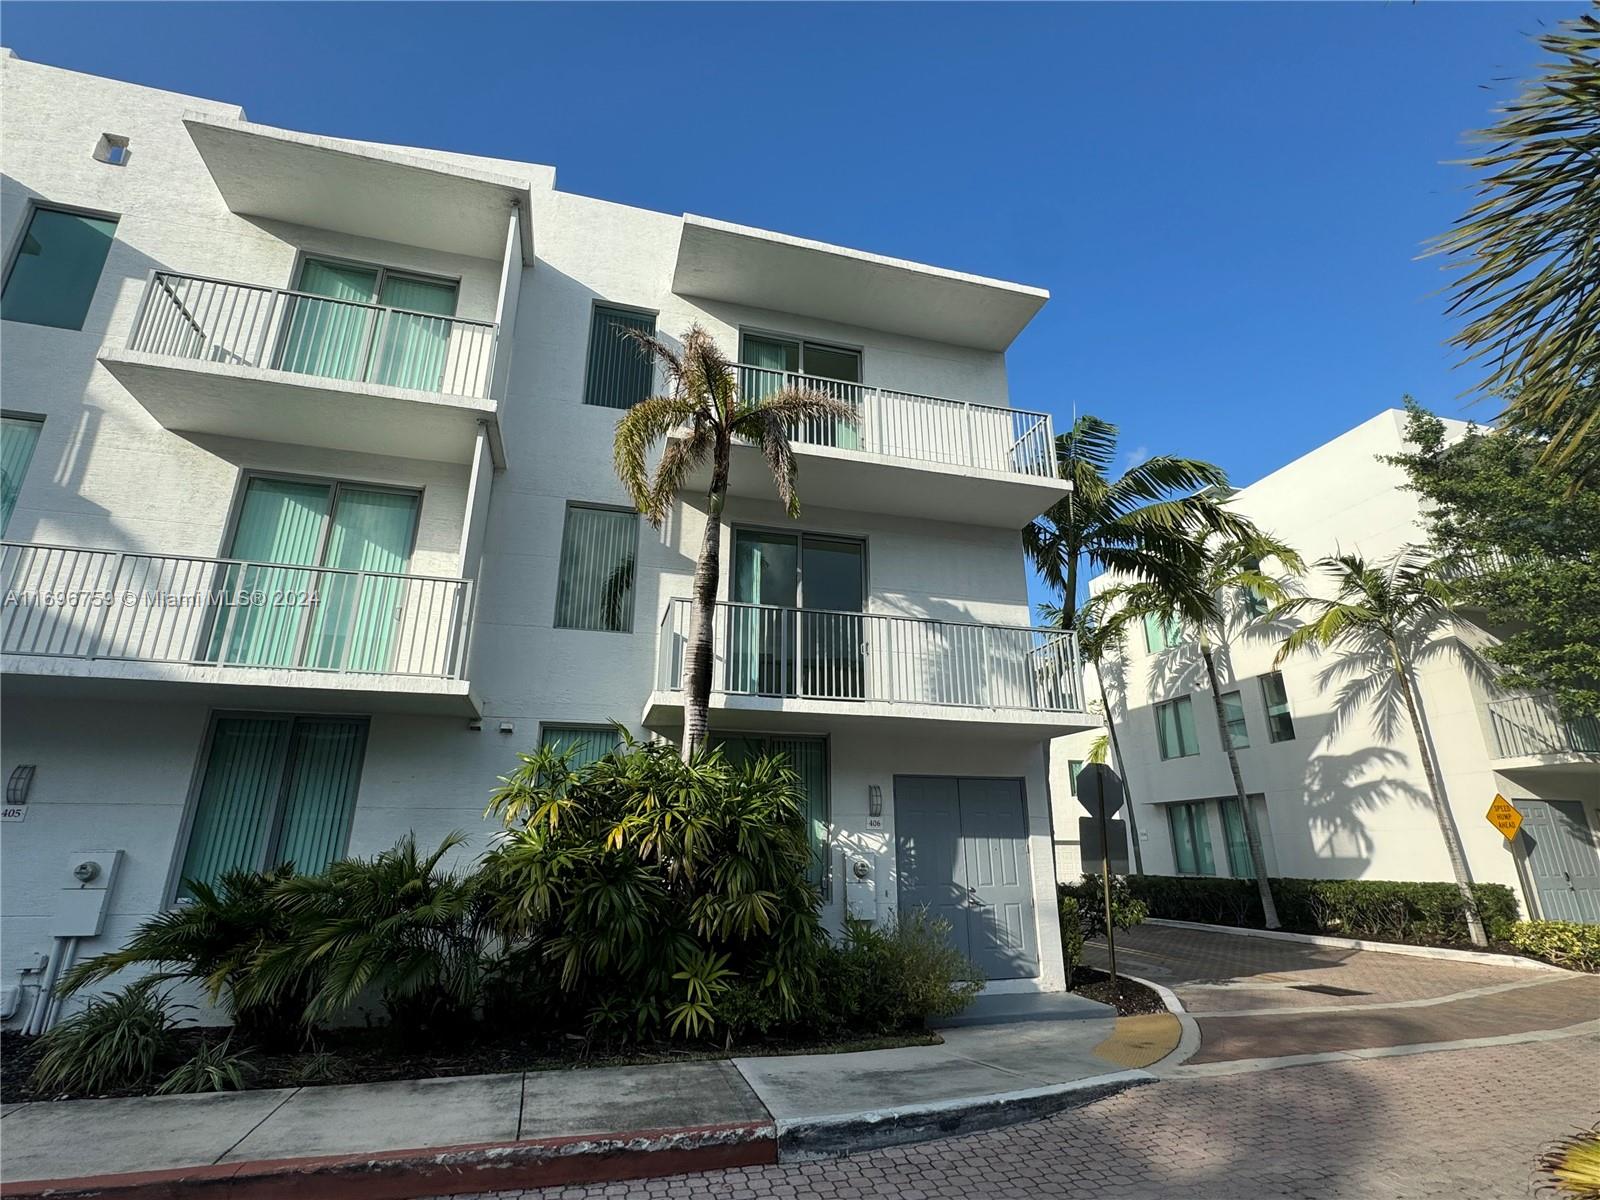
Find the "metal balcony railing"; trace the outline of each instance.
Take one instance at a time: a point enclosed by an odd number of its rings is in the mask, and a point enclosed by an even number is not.
[[[472,609],[471,581],[381,572],[0,542],[0,647],[6,654],[218,666],[241,669],[285,669],[368,675],[461,678],[464,672]]]
[[[798,609],[735,603],[717,603],[713,619],[715,654],[712,689],[723,694],[977,707],[1052,712],[1077,712],[1082,710],[1077,649],[1072,635],[1056,629],[988,625],[876,614]],[[692,602],[682,598],[669,601],[662,620],[658,646],[657,691],[680,691]]]
[[[940,398],[741,364],[738,369],[740,394],[749,403],[789,386],[820,390],[855,410],[855,422],[817,419],[803,421],[790,433],[793,442],[1027,476],[1051,478],[1055,476],[1054,437],[1049,414]]]
[[[153,271],[127,344],[128,350],[205,362],[241,365],[315,377],[360,382],[480,399],[489,397],[497,339],[495,324],[254,285]]]
[[[1600,719],[1591,718],[1564,719],[1551,701],[1543,696],[1525,695],[1492,700],[1487,706],[1499,758],[1512,758],[1559,754],[1580,754],[1600,756]]]

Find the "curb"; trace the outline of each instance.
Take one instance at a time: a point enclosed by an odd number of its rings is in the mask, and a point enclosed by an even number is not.
[[[1121,972],[1123,977],[1143,985],[1157,994],[1168,1010],[1180,1023],[1181,1033],[1178,1045],[1164,1057],[1144,1069],[1156,1076],[1183,1064],[1200,1049],[1202,1037],[1200,1029],[1195,1018],[1188,1013],[1179,997],[1170,989],[1154,981]]]
[[[819,1117],[781,1119],[776,1122],[778,1162],[791,1162],[831,1158],[851,1153],[982,1131],[1039,1119],[1109,1096],[1130,1087],[1155,1082],[1156,1077],[1145,1069],[1129,1069],[1038,1088]]]
[[[0,1186],[5,1198],[36,1200],[91,1196],[108,1200],[270,1200],[292,1191],[298,1200],[397,1200],[505,1189],[579,1185],[775,1163],[778,1158],[776,1129],[766,1121],[611,1134],[399,1150],[365,1154],[268,1160],[67,1179],[7,1182]]]
[[[1555,965],[1516,955],[1345,938],[1323,935],[1313,935],[1147,917],[1144,923],[1158,926],[1254,937],[1431,959],[1468,962],[1519,969],[1567,974],[1579,974]]]

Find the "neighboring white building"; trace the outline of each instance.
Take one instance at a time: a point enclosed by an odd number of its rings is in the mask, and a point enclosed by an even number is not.
[[[1297,655],[1273,670],[1282,634],[1237,640],[1218,660],[1238,740],[1241,772],[1261,828],[1269,872],[1288,877],[1446,880],[1452,877],[1409,722],[1402,711],[1392,732],[1374,728],[1380,706],[1367,700],[1340,710],[1339,692],[1353,677],[1341,652]],[[1600,722],[1564,722],[1536,698],[1501,694],[1462,654],[1434,654],[1416,673],[1432,747],[1475,881],[1506,883],[1521,895],[1524,913],[1600,922]],[[1249,866],[1230,775],[1199,655],[1181,638],[1165,649],[1163,632],[1153,624],[1130,633],[1122,657],[1106,671],[1146,873],[1248,876]],[[1236,493],[1235,508],[1298,550],[1308,562],[1339,551],[1358,552],[1373,562],[1424,539],[1417,494],[1404,489],[1404,472],[1378,460],[1403,449],[1404,412],[1390,409]],[[1071,837],[1079,814],[1066,786],[1071,763],[1085,758],[1094,733],[1061,738],[1053,746],[1058,872],[1068,879],[1081,867]],[[1512,802],[1526,817],[1519,855],[1484,817],[1497,792]],[[1494,633],[1467,622],[1457,632],[1461,640],[1481,647]],[[1312,594],[1332,596],[1328,578],[1312,570],[1302,584]],[[1087,695],[1099,707],[1091,674]]]
[[[803,430],[800,521],[787,519],[754,452],[738,451],[724,539],[714,730],[790,752],[808,785],[828,924],[929,903],[1001,988],[1061,988],[1047,776],[1048,740],[1086,726],[1068,642],[1031,626],[1019,529],[1059,498],[1048,415],[1009,407],[1004,351],[1046,300],[1046,292],[694,216],[650,212],[556,190],[551,167],[315,136],[248,123],[240,108],[23,62],[4,56],[4,647],[4,776],[13,786],[4,829],[3,982],[58,948],[82,956],[108,949],[181,893],[183,878],[292,858],[303,868],[384,849],[410,829],[427,845],[460,828],[481,848],[493,831],[480,815],[495,780],[543,738],[605,749],[609,721],[674,738],[683,718],[676,669],[704,498],[686,493],[659,534],[635,515],[611,467],[618,414],[653,386],[649,370],[615,335],[630,323],[675,338],[699,321],[742,363],[752,392],[800,370],[859,408],[860,427]],[[71,871],[88,850],[122,853],[86,890]]]

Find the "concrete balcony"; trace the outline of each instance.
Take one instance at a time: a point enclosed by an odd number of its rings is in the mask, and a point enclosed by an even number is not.
[[[0,544],[0,648],[8,693],[137,699],[191,699],[216,707],[281,707],[304,711],[387,711],[473,716],[478,712],[465,677],[474,591],[470,580],[8,542]]]
[[[812,420],[799,423],[789,434],[800,459],[800,492],[808,502],[829,507],[1018,529],[1068,494],[1068,484],[1056,476],[1053,426],[1050,414],[910,393],[876,385],[847,382],[741,364],[738,368],[740,395],[751,400],[787,387],[804,387],[831,395],[854,411],[854,421]],[[745,444],[734,448],[729,494],[765,498],[773,496],[771,471],[757,448]],[[703,472],[690,485],[703,490],[710,478]]]
[[[322,297],[283,289],[153,271],[125,348],[104,352],[99,359],[157,421],[174,432],[210,434],[449,462],[471,463],[479,423],[487,425],[495,463],[503,463],[493,389],[498,332],[496,324]]]
[[[714,612],[713,725],[737,729],[793,729],[847,722],[913,721],[1049,738],[1094,724],[1083,711],[1079,662],[1074,638],[1061,630],[947,621],[872,613],[847,613],[719,602]],[[660,625],[656,682],[642,719],[647,726],[668,729],[682,725],[682,677],[691,609],[689,599],[670,600]]]
[[[1542,768],[1565,768],[1573,765],[1592,764],[1600,768],[1600,720],[1593,718],[1564,719],[1551,701],[1543,696],[1525,695],[1491,700],[1487,707],[1493,741],[1494,767],[1498,770],[1522,770]]]

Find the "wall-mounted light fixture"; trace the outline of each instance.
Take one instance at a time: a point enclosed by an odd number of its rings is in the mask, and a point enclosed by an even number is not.
[[[6,787],[5,798],[7,806],[19,806],[26,803],[36,769],[34,764],[20,764],[14,768],[10,775]]]
[[[868,788],[868,815],[875,817],[881,817],[883,810],[883,801],[881,785],[871,783]]]

